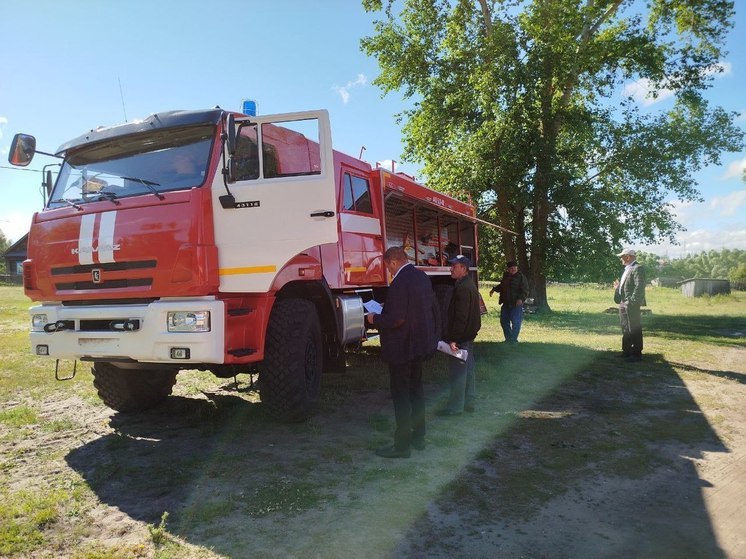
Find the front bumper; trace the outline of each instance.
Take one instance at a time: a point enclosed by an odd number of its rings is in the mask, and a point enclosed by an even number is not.
[[[147,304],[119,305],[64,306],[59,304],[42,304],[29,309],[30,316],[45,314],[47,324],[64,323],[67,327],[53,332],[45,332],[42,326],[32,326],[30,334],[32,354],[59,359],[128,360],[150,363],[169,363],[174,364],[197,363],[219,364],[224,362],[225,318],[224,303],[212,297],[195,298],[163,299]],[[171,311],[210,311],[210,332],[168,332],[167,327],[167,314]],[[109,323],[138,324],[137,330],[117,331],[110,329]],[[173,354],[182,356],[188,353],[189,358],[172,359]],[[173,352],[174,348],[189,350]]]

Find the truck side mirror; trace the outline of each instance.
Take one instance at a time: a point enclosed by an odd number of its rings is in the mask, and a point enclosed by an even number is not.
[[[48,197],[51,193],[53,185],[52,178],[52,174],[51,170],[47,170],[45,174],[45,178],[42,184],[46,191]]]
[[[16,166],[25,167],[31,162],[36,151],[36,140],[33,136],[19,133],[14,136],[10,149],[8,160],[12,165]]]
[[[236,150],[236,145],[237,141],[236,132],[235,119],[233,114],[228,114],[226,119],[227,137],[227,148],[229,155],[233,156]]]

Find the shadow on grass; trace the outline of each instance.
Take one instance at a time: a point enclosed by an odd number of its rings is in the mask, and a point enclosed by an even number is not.
[[[484,353],[497,367],[483,388],[498,394],[480,421],[498,421],[506,413],[514,418],[508,429],[485,441],[460,472],[410,530],[391,556],[439,557],[462,556],[599,558],[604,557],[726,557],[718,545],[700,489],[709,483],[700,477],[692,461],[703,457],[702,452],[728,452],[673,367],[658,355],[647,355],[642,363],[625,363],[612,353],[548,344],[522,344],[518,347],[489,345]],[[566,367],[574,372],[534,402],[521,401],[520,395],[544,385]],[[520,379],[509,379],[499,370],[506,366],[516,369]]]
[[[354,371],[325,380],[328,395],[314,419],[302,425],[278,425],[268,420],[258,406],[237,395],[209,395],[208,399],[172,398],[158,409],[134,416],[116,414],[110,422],[115,432],[72,450],[65,459],[85,479],[101,500],[136,519],[155,524],[168,510],[170,532],[226,556],[394,557],[511,556],[584,557],[724,556],[717,544],[700,491],[703,484],[690,460],[705,451],[726,451],[679,377],[665,361],[655,355],[638,364],[621,363],[607,353],[566,345],[543,343],[502,344],[478,342],[478,412],[457,418],[428,418],[428,448],[408,460],[388,461],[373,456],[372,448],[390,440],[393,423],[386,368],[359,355]],[[436,408],[446,389],[445,356],[428,363],[426,375],[429,412]],[[551,519],[555,530],[544,530]]]
[[[646,334],[659,336],[665,339],[695,341],[724,345],[736,345],[746,347],[746,318],[729,316],[695,315],[665,315],[652,313],[643,315],[642,319],[643,329]],[[595,314],[567,311],[553,311],[552,313],[539,315],[529,315],[525,320],[525,324],[536,323],[552,329],[568,330],[592,334],[620,334],[619,318],[616,313],[599,312]]]

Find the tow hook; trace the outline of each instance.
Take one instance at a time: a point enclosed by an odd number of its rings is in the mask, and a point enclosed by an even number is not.
[[[58,320],[57,322],[45,324],[43,328],[45,332],[49,333],[60,332],[66,330],[74,330],[75,325],[73,320]]]
[[[74,360],[72,374],[65,377],[61,377],[59,373],[59,366],[60,360],[57,358],[55,368],[55,377],[57,381],[63,381],[70,380],[74,378],[76,374],[77,364],[77,360]]]

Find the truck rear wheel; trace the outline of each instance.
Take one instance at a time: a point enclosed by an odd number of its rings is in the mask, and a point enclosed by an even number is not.
[[[321,330],[318,316],[315,306],[309,301],[301,299],[282,299],[275,302],[270,316],[265,345],[265,358],[260,368],[259,383],[261,401],[271,416],[282,421],[297,422],[308,420],[319,397],[323,354]]]
[[[171,394],[178,371],[166,369],[122,369],[110,363],[99,362],[92,367],[92,373],[94,377],[94,384],[99,396],[105,405],[115,410],[122,412],[149,409],[160,403]]]

